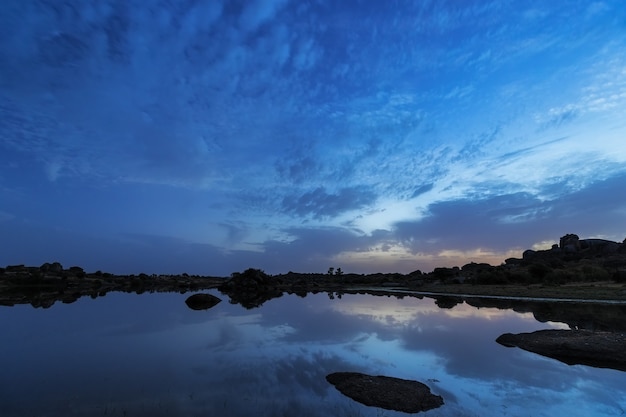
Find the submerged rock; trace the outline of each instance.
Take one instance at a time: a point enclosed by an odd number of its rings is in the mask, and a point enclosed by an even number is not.
[[[333,385],[343,394],[352,399],[365,405],[409,413],[415,413],[440,407],[444,402],[442,397],[431,393],[430,388],[421,382],[384,376],[373,376],[352,372],[337,372],[326,376],[327,381]]]
[[[190,309],[197,310],[205,310],[213,307],[219,303],[221,299],[217,297],[210,294],[202,294],[195,294],[187,298],[185,302]]]
[[[570,365],[579,364],[596,367],[626,371],[626,333],[620,332],[594,332],[579,330],[542,330],[531,333],[503,334],[495,340],[506,347],[518,347],[522,349],[558,360]]]

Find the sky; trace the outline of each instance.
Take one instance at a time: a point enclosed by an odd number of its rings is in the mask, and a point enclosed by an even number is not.
[[[223,276],[252,267],[270,272],[326,272],[330,266],[357,273],[429,271],[438,266],[460,266],[471,261],[498,264],[528,248],[548,248],[566,233],[622,241],[626,236],[626,12],[622,1],[532,0],[377,1],[271,0],[121,0],[117,1],[3,0],[0,13],[0,265],[53,262],[116,273],[184,273]]]

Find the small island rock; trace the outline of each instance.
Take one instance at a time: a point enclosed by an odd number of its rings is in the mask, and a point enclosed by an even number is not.
[[[353,372],[336,372],[326,376],[327,381],[333,385],[343,394],[352,399],[365,405],[409,413],[415,413],[440,407],[444,402],[442,397],[431,393],[430,388],[421,382],[384,376],[374,376]]]
[[[215,296],[208,294],[200,293],[202,294],[195,294],[187,298],[185,302],[190,309],[197,310],[204,310],[209,309],[221,302],[221,299]]]

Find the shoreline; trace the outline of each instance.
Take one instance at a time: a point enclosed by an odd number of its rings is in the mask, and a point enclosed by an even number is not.
[[[58,302],[69,304],[83,297],[99,298],[110,292],[123,292],[139,294],[159,292],[196,293],[186,299],[187,306],[194,310],[210,309],[222,300],[202,291],[215,290],[228,297],[231,304],[238,304],[247,309],[254,309],[273,299],[290,293],[303,298],[310,294],[326,293],[330,299],[340,298],[345,294],[368,294],[373,296],[431,298],[439,308],[450,309],[464,303],[477,308],[511,309],[517,312],[531,312],[538,322],[562,322],[570,328],[556,333],[536,332],[526,335],[503,335],[498,341],[509,347],[515,346],[569,363],[577,363],[626,370],[626,359],[621,352],[626,335],[626,324],[622,319],[626,310],[626,284],[606,281],[556,285],[479,285],[466,283],[420,282],[409,280],[403,282],[373,281],[370,276],[362,276],[349,282],[330,275],[309,275],[269,276],[258,270],[251,269],[228,278],[191,276],[187,275],[171,276],[117,276],[110,274],[87,274],[75,268],[54,273],[38,274],[26,269],[0,274],[0,307],[28,304],[35,308],[49,308]]]
[[[285,293],[292,293],[304,297],[309,293],[325,292],[332,298],[349,292],[367,292],[374,295],[492,299],[501,301],[516,300],[527,302],[575,302],[614,304],[626,304],[626,281],[609,279],[565,282],[515,283],[482,283],[469,279],[464,282],[434,273],[429,274],[413,273],[407,275],[397,274],[348,274],[293,273],[269,275],[258,269],[249,268],[245,271],[233,273],[230,277],[201,276],[184,274],[176,275],[116,275],[100,271],[88,273],[78,266],[63,268],[59,262],[44,264],[40,267],[17,265],[0,268],[0,305],[30,304],[34,307],[48,308],[56,302],[71,303],[82,297],[98,298],[114,291],[140,294],[146,292],[178,292],[183,293],[214,289],[229,297],[231,302],[239,304],[247,308],[254,308]]]

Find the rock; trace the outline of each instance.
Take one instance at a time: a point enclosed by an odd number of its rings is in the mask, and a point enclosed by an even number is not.
[[[365,405],[409,413],[415,413],[440,407],[444,402],[442,397],[431,393],[430,388],[421,382],[384,376],[372,376],[360,373],[350,372],[337,372],[326,376],[327,381],[333,385],[343,394],[352,399]]]
[[[620,247],[620,244],[616,242],[603,239],[585,239],[580,241],[581,251],[589,251],[596,254],[605,255],[609,255],[617,253]]]
[[[77,277],[82,278],[86,276],[86,273],[85,273],[83,268],[78,266],[73,266],[68,269],[69,273],[70,273]]]
[[[558,360],[570,365],[579,364],[596,367],[626,371],[626,333],[620,332],[593,332],[581,330],[542,330],[531,333],[503,334],[495,340],[506,347],[518,347],[522,349]]]
[[[579,240],[579,236],[575,234],[567,234],[560,238],[559,246],[563,251],[568,252],[578,252],[581,248],[580,242]]]
[[[197,310],[205,310],[213,307],[219,303],[221,299],[210,294],[195,294],[187,298],[185,302],[190,309]]]
[[[58,262],[53,262],[49,267],[48,271],[54,273],[60,273],[64,270],[63,269],[62,265]]]
[[[504,261],[506,265],[519,265],[523,264],[523,259],[522,259],[511,257],[512,258],[508,258]]]
[[[20,265],[7,265],[6,267],[6,271],[9,272],[27,272],[27,268],[22,264],[18,264]]]

